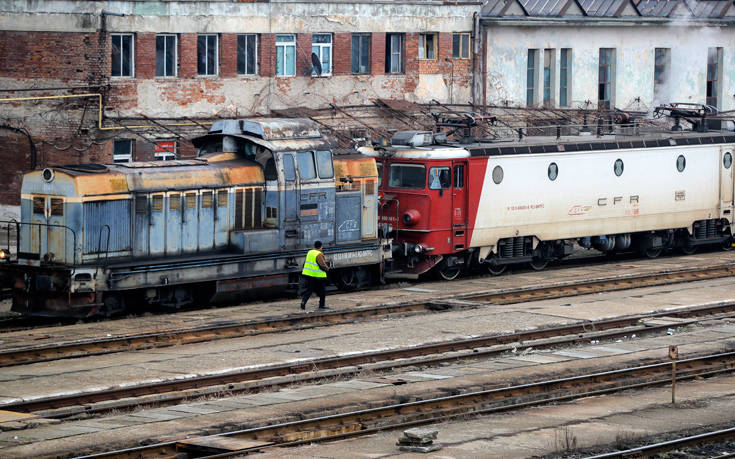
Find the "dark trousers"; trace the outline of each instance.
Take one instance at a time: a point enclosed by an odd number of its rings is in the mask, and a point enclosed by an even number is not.
[[[302,298],[302,305],[305,305],[310,297],[314,293],[318,294],[320,299],[319,306],[324,308],[325,304],[325,292],[326,278],[320,278],[308,276],[303,276],[306,281],[306,289]]]

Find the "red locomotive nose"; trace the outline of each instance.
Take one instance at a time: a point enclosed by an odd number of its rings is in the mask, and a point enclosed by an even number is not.
[[[407,226],[414,226],[420,221],[421,215],[417,210],[411,209],[407,211],[402,215],[402,222]]]

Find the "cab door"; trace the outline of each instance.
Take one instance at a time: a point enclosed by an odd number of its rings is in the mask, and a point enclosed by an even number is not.
[[[281,155],[283,178],[283,190],[281,198],[281,208],[284,209],[283,216],[283,235],[284,239],[283,246],[288,249],[295,249],[298,247],[300,238],[300,223],[298,211],[299,201],[299,183],[296,174],[295,160],[293,155],[289,153],[285,153]]]
[[[467,161],[454,161],[452,172],[453,177],[452,184],[452,245],[454,251],[459,251],[467,249],[467,197],[466,186]]]
[[[453,237],[453,203],[454,199],[452,187],[452,168],[451,164],[445,164],[443,165],[434,165],[429,169],[428,180],[428,192],[431,202],[431,210],[430,221],[427,222],[430,228],[440,236],[438,240],[437,253],[449,253],[453,252],[453,245],[452,241]]]

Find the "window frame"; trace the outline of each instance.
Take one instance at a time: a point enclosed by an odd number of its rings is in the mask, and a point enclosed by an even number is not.
[[[316,164],[313,152],[311,151],[304,151],[302,152],[297,152],[295,156],[296,163],[296,167],[298,171],[299,180],[303,181],[314,180],[318,179],[317,165]],[[301,165],[311,164],[311,171],[308,171],[314,173],[306,177],[303,172],[307,172]],[[310,159],[310,163],[306,163],[307,157]]]
[[[721,88],[723,60],[723,47],[708,47],[707,52],[706,83],[705,86],[705,104],[718,108],[722,98]]]
[[[296,34],[277,34],[275,39],[276,57],[276,66],[275,77],[291,77],[296,76]],[[293,69],[291,72],[287,72],[286,65],[286,52],[287,48],[291,48],[293,52],[292,65]],[[279,74],[279,58],[283,59],[282,69],[282,73]],[[283,37],[291,37],[293,41],[283,41]],[[279,56],[279,47],[282,48],[283,55]]]
[[[526,83],[526,105],[531,106],[535,105],[537,96],[537,80],[538,72],[539,50],[529,48],[527,52]]]
[[[571,91],[572,61],[572,48],[560,48],[559,93],[559,107],[570,107]]]
[[[110,57],[111,63],[110,76],[116,78],[132,78],[135,74],[135,35],[131,33],[111,33],[111,46]],[[124,58],[125,52],[123,39],[126,37],[130,39],[128,54],[129,68],[127,73],[124,72]],[[120,38],[119,53],[119,74],[115,74],[115,52],[116,46],[114,42],[116,37]]]
[[[471,34],[467,32],[461,33],[454,33],[452,37],[452,59],[470,59],[471,38]],[[466,54],[465,56],[463,43],[464,43],[466,37],[467,50],[466,48]]]
[[[333,179],[335,175],[334,174],[334,168],[332,160],[332,155],[331,151],[327,150],[318,150],[314,152],[314,158],[315,160],[317,173],[320,179]],[[322,165],[326,165],[327,163],[322,161],[328,160],[329,170],[323,170]]]
[[[134,143],[132,139],[114,139],[113,144],[113,150],[112,159],[114,164],[122,164],[129,163],[133,162],[133,143]],[[123,142],[127,142],[128,148],[128,153],[117,153],[117,146],[123,144]]]
[[[386,74],[405,74],[405,34],[401,33],[386,33],[386,54],[385,63],[386,65],[385,70]],[[400,49],[396,52],[393,49],[394,41],[397,41]],[[394,66],[396,59],[398,64]]]
[[[156,61],[155,78],[168,78],[177,77],[178,63],[178,36],[175,34],[156,34]],[[166,65],[167,59],[166,59],[168,47],[168,38],[173,38],[173,44],[172,73],[166,73]],[[163,62],[164,64],[163,74],[159,74],[159,65],[158,52],[159,54],[158,44],[159,38],[164,38]]]
[[[371,74],[372,38],[370,33],[353,33],[351,36],[351,74]],[[363,47],[363,40],[367,41],[367,51],[366,55],[362,55]],[[360,61],[364,59],[365,61],[364,71],[361,70],[362,66]],[[355,42],[356,38],[358,42],[358,46],[355,46]],[[357,49],[357,57],[355,55]]]
[[[464,189],[465,185],[465,164],[455,164],[453,168],[453,185],[454,189]]]
[[[542,103],[544,107],[552,107],[555,103],[554,97],[556,92],[554,90],[556,74],[556,50],[551,48],[545,48],[544,51],[543,65],[542,98]]]
[[[322,69],[321,76],[326,77],[332,76],[333,72],[333,52],[334,38],[332,33],[314,33],[312,36],[312,54],[316,53],[314,48],[318,49],[317,58],[318,56]],[[314,39],[318,36],[325,37],[329,37],[329,43],[315,43]],[[325,71],[325,65],[323,53],[326,49],[328,52],[328,58],[329,60],[328,71]],[[312,69],[312,76],[318,76],[313,68]]]
[[[615,79],[615,48],[599,48],[598,65],[598,107],[605,109],[611,109],[614,107]],[[603,82],[603,69],[607,78]]]
[[[258,34],[238,34],[237,37],[237,63],[236,61],[237,71],[236,69],[238,75],[258,75],[258,64],[259,42],[259,38]],[[248,52],[247,42],[251,37],[253,40],[253,49],[252,64],[253,72],[248,72],[250,54]],[[241,48],[241,38],[244,42],[244,46]],[[242,67],[245,71],[240,71]]]
[[[437,60],[438,40],[438,34],[434,32],[430,32],[428,33],[420,33],[419,35],[418,58],[424,60]],[[431,46],[429,46],[428,39],[431,38]],[[430,52],[432,56],[429,56]]]
[[[209,77],[218,76],[219,72],[219,34],[197,34],[197,75],[201,77]],[[210,38],[214,38],[214,44],[212,52],[213,54],[212,65],[213,69],[209,69]],[[204,38],[205,48],[204,52],[205,54],[203,64],[202,62],[202,58],[200,46],[200,39]],[[202,65],[204,65],[204,74],[201,69]]]
[[[662,95],[663,89],[666,85],[670,75],[671,61],[670,51],[671,53],[671,48],[654,48],[654,73],[653,90],[654,100],[657,100]]]

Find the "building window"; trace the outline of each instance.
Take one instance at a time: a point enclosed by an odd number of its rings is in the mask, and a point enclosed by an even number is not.
[[[133,76],[134,68],[134,42],[132,34],[111,34],[111,76],[116,77],[129,77]]]
[[[217,35],[199,35],[197,38],[198,60],[198,75],[216,75],[218,64]]]
[[[464,59],[469,59],[470,39],[470,33],[459,33],[457,34],[453,34],[452,53],[452,58]]]
[[[610,109],[613,104],[612,100],[614,92],[614,48],[600,48],[599,53],[598,104],[600,108],[606,109]]]
[[[552,88],[555,76],[554,74],[555,60],[555,49],[544,49],[543,70],[543,103],[544,107],[551,107],[553,104],[552,95],[554,92]]]
[[[564,47],[560,52],[560,94],[559,105],[562,107],[566,107],[570,105],[571,93],[571,82],[572,60],[572,50]]]
[[[436,59],[436,54],[437,43],[436,34],[430,33],[432,34],[419,34],[419,59]]]
[[[706,103],[708,105],[718,108],[720,89],[720,73],[722,66],[722,50],[721,46],[716,48],[708,48],[707,63]]]
[[[176,76],[177,51],[176,40],[176,35],[156,35],[156,76]]]
[[[404,34],[386,34],[386,73],[397,74],[404,73]]]
[[[351,59],[351,72],[354,74],[365,74],[370,73],[370,52],[371,38],[369,34],[352,34]]]
[[[315,68],[312,69],[312,76],[320,75],[329,76],[332,72],[332,34],[312,34],[312,62],[314,62],[314,56],[315,54],[321,66],[321,72],[317,72]]]
[[[296,42],[295,35],[276,35],[276,76],[295,76],[295,57],[296,49],[295,44]]]
[[[253,34],[244,34],[237,37],[237,73],[251,75],[257,74],[257,70],[256,66],[257,60],[257,35]]]
[[[154,148],[154,155],[156,160],[167,161],[176,159],[176,155],[177,145],[175,140],[164,140],[160,141],[156,141]]]
[[[654,100],[661,102],[666,102],[661,99],[668,96],[665,91],[668,80],[670,64],[670,48],[655,48],[654,55]]]
[[[535,104],[536,96],[535,92],[537,71],[538,51],[537,49],[528,49],[527,58],[527,91],[526,104],[530,106]]]
[[[128,163],[132,161],[132,156],[133,141],[130,139],[118,139],[114,141],[113,160],[114,163]]]

